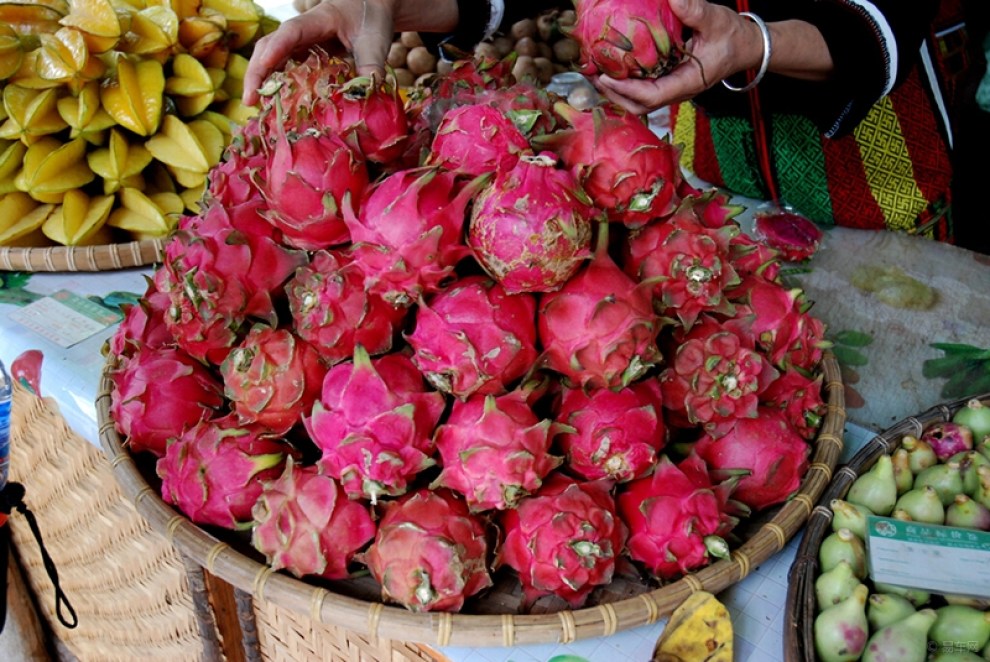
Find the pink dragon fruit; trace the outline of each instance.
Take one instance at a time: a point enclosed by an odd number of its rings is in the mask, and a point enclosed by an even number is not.
[[[344,492],[334,479],[321,472],[317,466],[297,466],[290,456],[281,477],[263,484],[263,491],[251,511],[255,522],[252,534],[252,546],[267,557],[269,565],[275,570],[285,569],[297,577],[316,576],[328,579],[344,579],[349,576],[348,565],[356,553],[375,537],[376,526],[368,507],[363,503],[348,500]]]
[[[728,547],[724,538],[738,522],[737,516],[746,514],[744,507],[730,501],[735,484],[735,478],[713,486],[703,461],[693,453],[676,465],[666,455],[662,456],[653,475],[628,483],[617,498],[619,514],[629,528],[630,533],[626,547],[630,556],[663,580],[670,580],[708,564],[712,557],[728,558]]]
[[[771,282],[777,282],[780,273],[781,263],[779,253],[762,242],[758,242],[744,233],[740,233],[730,241],[730,260],[733,270],[742,278],[755,276]]]
[[[372,575],[381,584],[383,598],[400,604],[413,611],[459,611],[467,598],[492,585],[488,569],[488,543],[482,522],[470,514],[465,504],[448,491],[420,490],[386,505],[374,542],[363,557]]]
[[[823,322],[808,313],[811,306],[799,288],[790,289],[756,276],[751,276],[727,294],[735,301],[736,328],[750,337],[758,348],[763,351],[774,365],[782,369],[793,368],[811,374],[820,363],[824,350],[832,345],[824,339],[825,328]]]
[[[444,408],[444,398],[439,392],[425,392],[422,375],[404,354],[387,354],[373,361],[359,344],[355,350],[353,363],[340,363],[329,370],[324,381],[322,399],[314,405],[312,415],[303,421],[309,436],[324,451],[320,463],[329,475],[339,480],[350,498],[369,498],[374,504],[381,495],[393,496],[405,493],[412,476],[434,464],[432,435]]]
[[[591,235],[590,219],[595,211],[571,173],[556,169],[556,157],[547,151],[534,157],[522,156],[513,168],[499,172],[478,197],[472,209],[467,241],[480,265],[511,294],[523,292],[550,292],[558,289],[574,275],[589,254]]]
[[[755,418],[740,418],[726,434],[718,438],[706,435],[694,445],[695,451],[704,460],[713,476],[736,474],[741,471],[749,473],[740,479],[733,497],[756,511],[784,501],[800,487],[801,480],[808,466],[809,445],[788,423],[779,410],[760,407]]]
[[[168,347],[148,347],[142,348],[109,374],[112,384],[110,411],[117,431],[126,438],[127,445],[133,452],[148,451],[159,457],[163,456],[169,440],[181,435],[185,429],[203,420],[210,419],[224,404],[222,386],[204,366],[180,350]]]
[[[464,495],[471,510],[475,512],[494,509],[503,510],[515,507],[520,498],[537,490],[542,483],[543,478],[561,463],[562,459],[549,454],[549,447],[560,428],[548,419],[539,420],[527,401],[529,394],[522,389],[500,396],[474,396],[465,401],[456,401],[447,421],[436,430],[435,439],[442,461],[443,471],[433,485],[447,487]]]
[[[262,100],[260,119],[262,133],[273,135],[285,124],[300,130],[319,127],[316,109],[328,99],[332,91],[357,74],[351,62],[330,55],[321,48],[312,48],[303,62],[289,61],[282,70],[272,73],[259,90]]]
[[[617,3],[610,0],[581,0],[576,3],[577,20],[569,35],[581,45],[581,72],[590,75],[601,73],[616,79],[635,78],[655,78],[668,72],[680,62],[685,53],[681,22],[671,10],[667,0],[634,0]]]
[[[536,303],[532,296],[525,294],[509,296],[499,284],[480,276],[470,276],[456,282],[417,307],[415,330],[406,337],[414,352],[412,360],[431,384],[439,390],[463,399],[475,394],[502,394],[508,386],[525,375],[537,360],[535,315]]]
[[[648,475],[657,463],[657,453],[663,449],[666,441],[660,386],[656,379],[646,379],[616,392],[605,389],[597,389],[587,392],[580,389],[565,389],[556,420],[574,429],[559,435],[559,442],[566,455],[566,462],[570,470],[588,480],[608,478],[621,483]]]
[[[421,295],[438,290],[443,282],[452,276],[454,266],[469,253],[461,238],[467,205],[481,183],[474,182],[462,187],[454,173],[440,171],[433,166],[401,171],[386,177],[374,186],[357,215],[351,207],[345,207],[344,217],[355,245],[352,250],[355,260],[361,263],[369,275],[366,285],[393,305],[410,306]]]
[[[232,350],[220,367],[226,397],[230,400],[234,412],[241,422],[257,424],[267,428],[277,435],[283,435],[300,422],[303,414],[308,413],[321,393],[323,380],[327,370],[315,348],[288,329],[275,329],[266,325],[257,324],[251,329],[241,344]]]
[[[260,196],[260,191],[255,183],[254,172],[263,169],[267,160],[262,148],[258,125],[259,121],[257,116],[248,120],[247,124],[235,132],[224,154],[224,160],[209,172],[207,193],[208,199],[223,207],[229,207],[242,204]]]
[[[386,81],[377,81],[367,77],[354,77],[341,85],[332,87],[324,103],[317,104],[314,113],[318,125],[326,127],[336,132],[366,159],[375,163],[386,164],[396,159],[405,151],[409,136],[409,129],[402,101],[397,88]]]
[[[570,169],[597,208],[604,210],[609,220],[623,223],[630,227],[639,227],[656,218],[670,214],[678,202],[676,191],[682,176],[679,163],[679,150],[668,141],[660,138],[637,116],[618,109],[597,107],[585,113],[560,101],[555,107],[558,114],[571,124],[571,129],[558,131],[539,140],[539,144],[554,150],[566,167]]]
[[[297,133],[281,127],[276,136],[275,145],[271,147],[266,168],[258,185],[269,206],[266,216],[274,226],[282,232],[286,244],[309,251],[347,243],[350,237],[342,216],[345,195],[352,205],[359,205],[369,182],[369,176],[363,159],[337,134],[330,131],[313,129]]]
[[[730,263],[730,240],[740,232],[737,225],[729,224],[716,229],[707,228],[698,219],[692,206],[689,202],[668,219],[650,224],[634,233],[628,241],[625,269],[628,274],[639,280],[651,283],[665,315],[678,318],[683,326],[690,328],[702,312],[730,314],[734,311],[732,305],[725,296],[725,290],[739,284],[739,279]]]
[[[816,377],[812,378],[794,369],[788,369],[769,385],[760,397],[761,403],[767,407],[780,409],[788,423],[804,438],[809,440],[815,437],[826,412],[826,406],[821,394],[824,375],[820,374]]]
[[[779,374],[769,363],[747,340],[736,333],[732,327],[706,316],[686,334],[676,350],[672,363],[659,375],[665,406],[674,410],[682,409],[690,423],[702,425],[710,433],[717,436],[723,434],[739,419],[756,417],[760,395]]]
[[[824,234],[820,228],[807,218],[785,210],[772,212],[759,212],[755,215],[754,234],[768,245],[779,252],[784,261],[801,261],[811,258],[817,251]]]
[[[517,509],[506,511],[501,519],[505,537],[498,563],[517,570],[528,604],[545,595],[555,595],[564,599],[574,608],[580,607],[595,587],[610,583],[627,535],[627,529],[616,514],[616,504],[610,493],[611,482],[604,480],[580,482],[560,474],[553,474],[536,495],[522,500]]]
[[[430,155],[427,160],[427,165],[435,165],[458,174],[474,177],[494,172],[500,167],[508,167],[519,155],[532,153],[529,142],[509,118],[497,109],[487,105],[471,104],[451,109],[444,116],[433,139]]]
[[[171,304],[165,316],[166,324],[180,347],[196,358],[218,366],[239,340],[248,318],[275,323],[273,297],[281,294],[283,284],[298,266],[306,262],[306,253],[290,250],[277,244],[269,237],[245,234],[220,223],[212,226],[213,209],[223,209],[215,205],[206,210],[198,222],[174,234],[166,246],[164,263],[155,276],[156,287],[170,296]]]
[[[621,389],[634,382],[661,358],[656,342],[660,324],[654,312],[649,287],[640,286],[621,271],[608,255],[607,223],[600,223],[601,233],[595,258],[579,274],[567,282],[560,291],[544,295],[538,317],[538,333],[544,347],[543,361],[547,367],[565,376],[572,387]]]
[[[201,422],[189,428],[169,444],[165,454],[157,463],[157,472],[162,481],[162,497],[168,503],[175,505],[194,522],[231,529],[248,529],[253,523],[252,509],[262,492],[264,482],[273,480],[282,474],[290,447],[272,436],[261,426],[241,425],[231,415],[220,419]]]
[[[285,286],[294,328],[297,334],[316,348],[325,362],[331,365],[352,357],[357,344],[363,346],[371,356],[382,354],[392,350],[394,337],[404,318],[407,310],[390,305],[379,296],[367,291],[364,286],[367,275],[360,263],[354,261],[348,254],[338,251],[319,251],[313,254],[310,264],[297,270],[295,275]]]
[[[124,318],[110,341],[110,351],[114,356],[128,358],[145,349],[156,349],[175,346],[175,340],[165,323],[165,315],[172,301],[167,293],[159,292],[153,280],[149,279],[146,292],[136,304],[124,307]]]

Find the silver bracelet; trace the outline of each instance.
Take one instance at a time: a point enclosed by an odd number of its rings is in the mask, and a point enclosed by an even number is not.
[[[761,81],[767,72],[769,63],[772,53],[772,43],[770,34],[766,24],[760,17],[750,12],[740,12],[739,15],[747,18],[755,23],[759,28],[763,41],[763,56],[758,70],[752,81],[745,85],[740,87],[736,87],[725,80],[721,81],[724,87],[733,92],[746,92],[758,85]]]

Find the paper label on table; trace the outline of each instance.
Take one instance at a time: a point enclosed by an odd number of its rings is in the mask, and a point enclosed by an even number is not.
[[[60,346],[67,348],[120,321],[121,315],[117,312],[67,290],[61,290],[10,313],[10,318]]]
[[[981,597],[990,596],[990,533],[970,529],[903,521],[884,517],[869,516],[866,542],[870,575],[874,581],[924,590],[941,594],[954,594]]]

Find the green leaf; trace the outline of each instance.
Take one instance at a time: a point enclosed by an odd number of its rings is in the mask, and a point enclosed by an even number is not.
[[[975,364],[966,369],[961,370],[948,379],[941,391],[941,397],[949,399],[956,399],[979,393],[976,384],[990,374],[990,366],[983,364]]]
[[[922,366],[922,373],[924,377],[930,379],[946,377],[951,377],[961,370],[965,370],[973,365],[973,359],[967,357],[951,356],[947,356],[938,358],[926,360]]]
[[[990,359],[990,350],[984,349],[970,345],[957,343],[931,343],[930,346],[936,349],[942,350],[947,355],[953,355],[966,356],[970,358]]]
[[[845,330],[838,333],[834,336],[834,342],[838,344],[854,347],[864,347],[871,344],[874,340],[873,336],[864,332],[849,330]]]
[[[857,350],[844,346],[835,346],[832,350],[840,364],[851,366],[863,366],[867,364],[868,360],[866,356]]]

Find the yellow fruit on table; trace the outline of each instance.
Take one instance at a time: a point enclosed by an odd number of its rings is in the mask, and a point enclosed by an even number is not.
[[[104,53],[114,48],[126,29],[121,23],[120,17],[111,0],[71,0],[69,13],[59,20],[60,25],[77,28],[83,35],[90,51],[94,53]]]
[[[39,36],[40,42],[36,65],[38,77],[66,85],[73,94],[77,94],[87,82],[96,80],[106,72],[106,65],[98,58],[91,55],[82,33],[75,28],[63,27],[53,34],[43,34]]]
[[[228,46],[232,51],[242,48],[253,40],[261,27],[261,21],[262,15],[257,5],[251,0],[203,0],[202,8],[211,9],[226,17],[228,28]]]
[[[40,204],[29,196],[22,192],[13,192],[0,197],[0,246],[38,245],[36,238],[32,237],[35,233],[40,234],[40,228],[56,207],[52,204]]]
[[[194,188],[203,184],[210,169],[220,161],[226,143],[222,132],[207,120],[196,120],[187,124],[177,117],[170,115],[165,118],[161,132],[150,138],[145,145],[154,158],[168,166],[170,172],[178,183],[183,187]]]
[[[15,183],[15,178],[22,166],[24,156],[27,150],[27,146],[21,141],[2,141],[2,151],[0,151],[0,196],[17,190]]]
[[[151,57],[164,61],[173,53],[179,44],[179,18],[169,6],[154,5],[140,10],[132,14],[130,28],[118,45],[118,49],[123,52]]]
[[[150,136],[156,132],[160,124],[163,110],[163,96],[165,84],[164,68],[160,62],[153,60],[136,60],[128,56],[120,55],[116,58],[116,77],[101,87],[101,101],[104,108],[119,124],[139,135]]]
[[[56,31],[59,27],[59,22],[68,12],[68,7],[63,3],[29,2],[0,2],[0,22],[10,25],[20,35],[48,33]]]
[[[86,142],[79,138],[64,144],[55,138],[43,138],[29,146],[23,160],[23,169],[15,179],[15,183],[18,189],[28,194],[38,202],[60,204],[67,191],[80,188],[92,181],[95,177],[86,160]]]
[[[89,144],[100,146],[106,142],[106,130],[118,124],[102,107],[100,100],[100,86],[98,81],[91,81],[81,90],[77,96],[69,96],[58,99],[57,108],[60,116],[70,127],[69,139],[84,138]]]
[[[166,80],[165,89],[166,93],[172,96],[181,115],[189,117],[198,115],[206,110],[214,101],[226,75],[224,70],[208,68],[190,54],[179,54],[172,60],[172,76]]]
[[[204,9],[202,15],[195,15],[185,18],[180,22],[179,33],[179,42],[186,51],[198,59],[202,59],[221,43],[227,30],[227,18],[218,12]]]
[[[61,205],[56,208],[41,226],[42,232],[53,241],[60,244],[70,246],[87,245],[93,243],[93,239],[105,239],[109,234],[105,232],[101,233],[113,207],[114,195],[97,196],[92,198],[82,191],[75,190],[67,192]]]
[[[691,595],[673,611],[654,649],[653,662],[733,662],[733,628],[728,610],[714,595],[705,591],[699,591]]]
[[[157,193],[150,196],[136,189],[124,188],[118,192],[120,206],[112,211],[107,221],[108,225],[134,233],[140,239],[159,238],[167,236],[175,227],[184,208],[183,200],[176,193]]]
[[[29,145],[46,136],[57,133],[68,126],[59,114],[57,106],[59,90],[55,88],[39,90],[8,84],[3,91],[3,104],[7,118],[0,127],[0,138],[11,140],[17,139]]]
[[[87,160],[91,169],[103,179],[103,194],[111,194],[124,187],[144,189],[144,180],[141,174],[152,160],[152,154],[142,145],[129,143],[126,137],[119,131],[115,129],[110,134],[109,145],[105,148],[95,150],[87,153]]]
[[[24,40],[13,27],[6,23],[0,23],[0,81],[9,78],[18,71],[24,58],[25,49]]]

